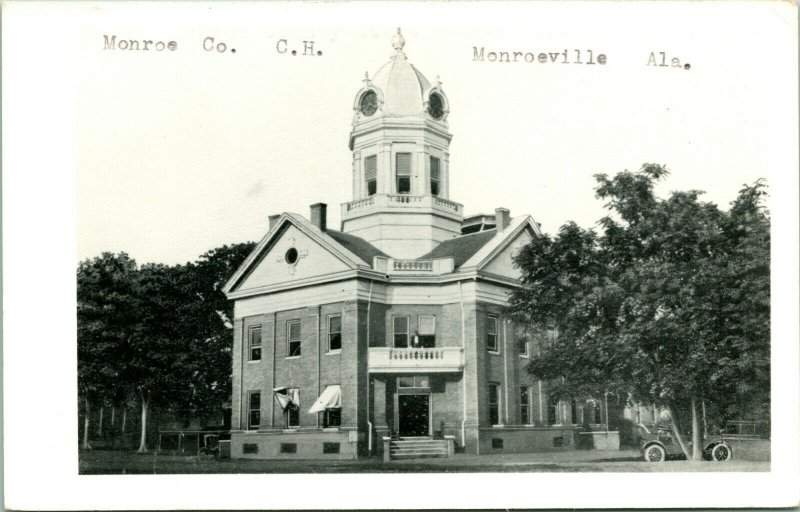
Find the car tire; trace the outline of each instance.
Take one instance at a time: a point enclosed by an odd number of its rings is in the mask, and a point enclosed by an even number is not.
[[[644,453],[644,460],[647,462],[661,462],[665,461],[666,457],[666,450],[661,446],[657,444],[651,444],[645,448]]]
[[[731,447],[724,443],[720,443],[713,447],[711,451],[711,460],[719,462],[731,460],[732,456],[732,452]]]

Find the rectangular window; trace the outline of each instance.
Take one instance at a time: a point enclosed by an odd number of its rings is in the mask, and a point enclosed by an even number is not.
[[[440,186],[440,160],[435,157],[430,157],[430,178],[431,194],[435,196],[439,196]]]
[[[549,397],[547,402],[548,424],[551,425],[556,425],[561,423],[559,415],[559,400]]]
[[[396,153],[396,160],[395,172],[396,176],[396,193],[401,194],[409,194],[411,187],[411,153]]]
[[[500,424],[499,412],[500,394],[500,386],[496,383],[489,383],[488,388],[489,395],[488,398],[489,420],[491,425],[496,425]]]
[[[248,394],[248,429],[258,429],[260,425],[260,421],[261,393],[258,391],[250,391]]]
[[[367,156],[364,160],[366,188],[368,196],[374,195],[377,190],[377,155]]]
[[[393,328],[394,348],[404,348],[408,347],[409,327],[409,316],[395,316],[393,319]]]
[[[504,440],[501,438],[492,438],[492,448],[495,449],[503,449],[504,445]]]
[[[323,454],[340,454],[340,443],[328,442],[323,442]]]
[[[531,388],[528,386],[520,386],[520,420],[522,424],[532,424],[530,412],[531,408],[530,402],[531,396]]]
[[[285,454],[295,454],[297,451],[297,444],[295,443],[281,443],[280,446],[280,453]]]
[[[517,339],[517,344],[518,352],[521,357],[529,357],[529,346],[527,338],[522,337]]]
[[[249,356],[249,361],[257,361],[261,359],[262,331],[261,326],[251,326],[248,330]]]
[[[418,330],[419,346],[425,348],[431,348],[435,347],[435,315],[420,315],[418,318],[419,329]]]
[[[407,376],[401,376],[397,378],[397,384],[398,388],[430,388],[430,380],[429,376],[425,375],[417,375],[415,376],[409,375]]]
[[[300,320],[291,320],[287,322],[288,357],[301,356],[301,325]]]
[[[545,338],[547,342],[553,342],[557,339],[558,335],[557,329],[555,325],[553,324],[547,324],[546,329]]]
[[[336,427],[341,426],[341,408],[329,408],[331,409],[326,409],[323,415],[323,427]]]
[[[575,400],[571,400],[570,403],[570,407],[571,423],[574,424],[578,424],[578,415],[577,411],[578,409],[577,404]]]
[[[300,412],[300,407],[299,388],[292,388],[288,390],[289,396],[294,397],[295,403],[291,404],[288,409],[287,414],[287,427],[291,428],[299,426]]]
[[[340,350],[342,345],[341,328],[341,315],[335,315],[328,317],[328,351]]]
[[[497,326],[498,321],[497,317],[488,316],[486,320],[486,342],[487,350],[495,352],[499,351],[498,350],[498,339],[497,332],[498,324]]]
[[[258,452],[258,444],[252,443],[244,443],[243,446],[243,454],[257,454]]]

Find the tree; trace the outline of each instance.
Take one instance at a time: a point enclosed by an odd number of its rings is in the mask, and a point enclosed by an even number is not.
[[[668,175],[666,168],[646,163],[639,172],[621,172],[612,179],[597,174],[597,196],[613,214],[600,220],[601,234],[567,223],[554,238],[544,237],[527,246],[515,260],[522,272],[522,287],[513,294],[510,309],[517,319],[543,330],[545,322],[556,320],[560,336],[543,347],[542,357],[531,362],[530,371],[538,378],[554,380],[553,392],[567,396],[592,396],[608,390],[641,403],[654,403],[669,410],[677,440],[688,457],[688,449],[680,431],[685,417],[692,418],[693,460],[701,457],[699,403],[715,404],[752,402],[769,396],[769,218],[761,203],[765,194],[762,182],[743,188],[727,213],[710,203],[699,201],[699,191],[674,192],[665,200],[656,197],[653,190],[656,183]],[[714,407],[719,411],[737,408]]]
[[[125,254],[104,253],[100,256],[80,263],[77,272],[77,318],[78,378],[79,400],[84,409],[83,448],[89,450],[89,422],[92,403],[99,404],[115,398],[116,390],[120,383],[121,349],[136,322],[134,287],[134,281],[137,270],[136,263]]]

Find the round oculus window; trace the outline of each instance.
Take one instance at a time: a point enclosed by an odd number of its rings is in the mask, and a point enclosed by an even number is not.
[[[428,106],[428,112],[434,119],[439,120],[443,118],[444,112],[444,103],[442,98],[438,93],[434,93],[430,95]]]
[[[361,98],[360,105],[360,109],[363,115],[368,117],[374,115],[378,108],[377,94],[373,91],[367,91]]]
[[[296,263],[298,260],[298,253],[297,249],[293,248],[291,248],[286,251],[285,256],[285,260],[288,264],[292,265]]]

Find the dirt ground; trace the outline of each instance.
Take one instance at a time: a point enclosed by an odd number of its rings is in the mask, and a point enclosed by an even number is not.
[[[387,462],[377,459],[367,459],[352,461],[288,460],[254,460],[232,459],[216,460],[212,458],[168,455],[153,453],[141,455],[129,452],[94,450],[80,452],[80,474],[177,474],[228,473],[433,473],[466,472],[737,472],[770,471],[769,460],[733,460],[721,463],[671,460],[661,463],[648,463],[642,461],[638,451],[624,450],[610,452],[596,451],[572,451],[525,454],[504,454],[472,455],[456,454],[453,458],[408,460]]]

